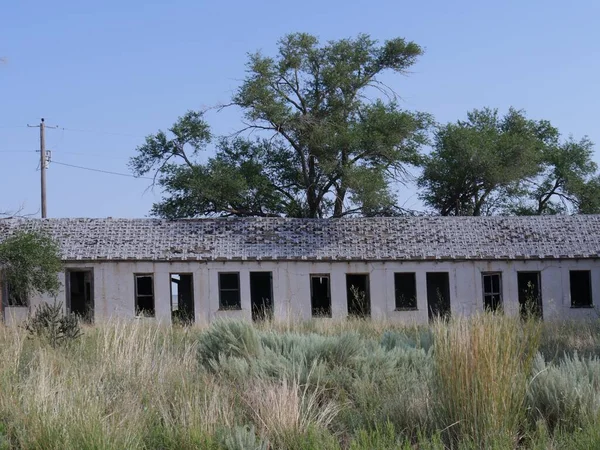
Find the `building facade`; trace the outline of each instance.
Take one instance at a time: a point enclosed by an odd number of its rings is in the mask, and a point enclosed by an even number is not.
[[[313,317],[340,319],[353,315],[396,321],[424,323],[437,315],[468,315],[486,309],[501,309],[507,314],[519,314],[527,309],[547,320],[597,318],[596,305],[600,304],[600,216],[490,217],[429,217],[321,219],[254,218],[181,220],[137,219],[0,219],[0,241],[18,230],[42,231],[53,237],[61,247],[65,270],[60,275],[62,288],[57,298],[67,310],[92,322],[117,317],[149,317],[165,323],[180,320],[204,325],[222,316],[254,320],[269,316],[279,320],[307,320]],[[8,285],[1,288],[2,317],[6,323],[21,322],[38,303],[55,301],[42,294],[26,300],[12,298]]]

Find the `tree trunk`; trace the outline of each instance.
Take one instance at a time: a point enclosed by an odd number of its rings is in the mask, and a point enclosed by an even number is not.
[[[319,211],[320,201],[317,197],[317,192],[315,178],[316,178],[315,169],[315,163],[314,156],[311,154],[308,159],[309,184],[307,188],[308,218],[319,218]]]
[[[336,189],[336,197],[334,205],[334,212],[333,217],[337,218],[342,217],[344,205],[344,202],[347,191],[345,180],[345,173],[348,163],[348,153],[346,149],[342,149],[341,154],[341,162],[340,160],[341,172],[342,172],[339,181],[339,188]]]
[[[340,188],[336,190],[336,197],[334,207],[334,212],[333,216],[334,218],[338,218],[342,217],[344,201],[347,190],[345,187],[340,187]]]

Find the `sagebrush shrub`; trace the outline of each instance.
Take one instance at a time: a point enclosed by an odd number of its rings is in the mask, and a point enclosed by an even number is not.
[[[254,426],[239,426],[226,430],[223,434],[221,438],[222,445],[225,450],[269,450],[269,444],[267,440],[257,436]]]
[[[393,348],[417,348],[425,350],[427,353],[433,344],[433,336],[431,330],[427,329],[417,329],[412,333],[410,334],[393,330],[388,330],[383,333],[381,340],[382,347],[389,350]]]
[[[598,422],[600,411],[600,359],[595,357],[581,358],[576,352],[573,356],[566,355],[562,359],[552,363],[546,363],[542,355],[538,354],[535,359],[532,371],[533,375],[527,391],[528,411],[532,421],[544,420],[551,431],[557,428],[568,431],[572,431]]]
[[[261,349],[258,333],[254,327],[249,323],[244,321],[228,320],[221,320],[213,324],[206,332],[202,334],[199,341],[198,352],[200,363],[208,367],[213,362],[218,361],[222,358],[234,357],[243,358],[249,358],[259,356]]]

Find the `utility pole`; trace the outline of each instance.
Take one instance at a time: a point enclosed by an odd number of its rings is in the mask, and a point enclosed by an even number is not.
[[[49,160],[45,147],[45,131],[46,127],[44,118],[42,118],[40,124],[36,126],[28,125],[28,127],[40,127],[40,157],[41,189],[41,217],[46,219],[47,215],[46,188],[46,171]],[[59,128],[57,127],[47,127],[48,128]]]
[[[47,215],[46,194],[46,161],[45,138],[45,123],[42,117],[40,124],[40,161],[41,183],[41,217],[46,219]]]

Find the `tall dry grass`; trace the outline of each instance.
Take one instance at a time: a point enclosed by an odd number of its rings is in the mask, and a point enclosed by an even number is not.
[[[435,392],[438,399],[435,412],[440,428],[444,429],[451,445],[461,441],[470,441],[480,448],[490,448],[491,444],[500,442],[506,448],[515,448],[523,432],[527,386],[533,360],[539,346],[540,324],[533,321],[523,322],[518,318],[495,314],[487,313],[465,318],[455,318],[449,322],[439,321],[433,326],[435,345],[434,355],[435,365]]]
[[[308,385],[301,385],[297,377],[291,380],[285,379],[278,381],[269,381],[260,379],[246,387],[243,397],[253,414],[255,422],[271,442],[282,445],[287,441],[308,432],[313,428],[322,429],[327,429],[340,411],[340,407],[330,400],[323,399],[323,390],[319,387],[311,390]]]
[[[152,447],[156,429],[160,429],[161,439],[170,439],[182,448],[192,447],[220,427],[231,426],[235,421],[230,394],[211,375],[197,371],[196,344],[193,340],[179,346],[174,345],[173,330],[161,327],[114,321],[95,328],[87,328],[85,337],[66,349],[53,349],[38,342],[26,339],[22,329],[0,327],[3,343],[0,347],[0,411],[11,445],[16,448],[79,449],[89,448],[102,449],[126,448],[131,449]]]
[[[0,326],[0,449],[193,449],[236,450],[249,449],[358,450],[407,448],[440,449],[450,446],[457,448],[569,448],[571,442],[587,446],[600,436],[599,361],[578,355],[570,359],[559,356],[592,341],[594,326],[566,328],[489,314],[436,323],[430,328],[361,320],[290,323],[265,322],[257,325],[238,322],[221,322],[206,328],[167,327],[145,322],[110,321],[85,328],[83,337],[64,348],[55,348],[27,336],[23,328]],[[542,348],[551,348],[552,357],[537,356],[534,368],[532,364],[542,329]]]

